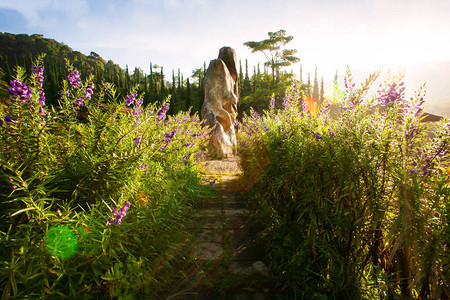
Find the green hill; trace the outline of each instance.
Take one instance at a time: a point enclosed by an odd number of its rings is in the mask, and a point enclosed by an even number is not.
[[[45,89],[49,102],[54,104],[59,96],[59,91],[61,79],[65,76],[65,59],[69,59],[73,63],[74,67],[80,70],[81,76],[85,78],[91,74],[95,75],[98,81],[107,81],[115,83],[120,88],[125,88],[131,85],[127,80],[127,71],[121,69],[119,65],[110,60],[106,62],[101,56],[94,52],[92,52],[88,55],[75,51],[68,46],[53,39],[45,38],[40,34],[26,35],[28,34],[14,34],[0,32],[0,67],[4,72],[3,80],[9,83],[14,73],[14,67],[18,65],[24,67],[30,74],[33,60],[40,54],[46,54],[44,62],[46,72]]]

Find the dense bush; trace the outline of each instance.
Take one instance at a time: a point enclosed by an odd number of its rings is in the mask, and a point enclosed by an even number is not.
[[[404,88],[400,78],[389,78],[371,99],[365,95],[378,76],[376,72],[358,89],[348,73],[345,91],[334,91],[333,112],[338,108],[341,112],[339,117],[330,113],[330,102],[315,115],[302,101],[302,94],[288,92],[282,110],[271,108],[261,116],[254,112],[244,118],[239,137],[239,147],[245,179],[254,186],[251,199],[262,227],[275,280],[294,297],[312,299],[388,299],[403,297],[439,299],[450,297],[448,241],[450,237],[449,219],[450,180],[449,152],[450,146],[450,123],[446,119],[437,124],[427,124],[421,121],[423,102],[420,89],[412,99],[404,99]]]
[[[117,98],[115,88],[109,84],[94,86],[92,77],[86,82],[81,81],[77,70],[67,63],[67,78],[62,89],[59,108],[45,106],[42,57],[33,68],[33,75],[27,79],[19,66],[16,77],[9,85],[10,98],[4,101],[0,109],[0,231],[1,235],[0,262],[0,284],[3,300],[12,297],[29,297],[82,298],[104,296],[146,295],[150,299],[162,294],[181,274],[177,274],[172,264],[177,263],[177,237],[182,233],[180,229],[191,211],[190,203],[195,199],[207,196],[210,190],[199,185],[200,175],[191,157],[203,144],[207,133],[201,127],[197,116],[184,112],[167,118],[168,100],[163,104],[145,107],[135,91],[131,91],[122,104]]]

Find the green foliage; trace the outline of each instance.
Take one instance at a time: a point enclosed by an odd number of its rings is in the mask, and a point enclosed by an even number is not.
[[[263,116],[253,113],[244,119],[238,140],[244,176],[254,188],[251,197],[267,243],[268,259],[278,284],[295,298],[326,299],[449,298],[448,261],[450,180],[449,152],[450,148],[450,123],[444,119],[438,124],[421,123],[421,101],[420,94],[410,101],[403,99],[401,82],[386,82],[380,93],[371,99],[364,97],[368,88],[375,80],[378,74],[373,75],[359,88],[354,88],[349,72],[347,78],[347,89],[343,92],[336,89],[334,102],[340,102],[343,112],[340,118],[332,121],[325,105],[317,115],[304,112],[299,108],[300,104],[291,103],[282,110],[271,108]]]
[[[24,68],[18,67],[15,79],[32,89],[31,97],[22,102],[18,96],[12,96],[1,107],[0,148],[0,283],[2,298],[91,298],[115,297],[128,298],[139,296],[149,299],[159,298],[170,292],[170,287],[186,276],[174,266],[183,262],[178,242],[183,232],[183,225],[192,212],[191,203],[211,194],[210,188],[200,186],[200,175],[191,157],[203,146],[207,132],[202,129],[197,116],[184,112],[165,117],[169,98],[161,105],[143,106],[135,88],[122,102],[114,84],[94,85],[96,78],[90,76],[87,80],[62,82],[63,91],[58,108],[38,104],[39,88],[36,74],[26,78]],[[128,200],[131,205],[119,226],[109,220]],[[67,72],[73,75],[74,67],[67,62]],[[36,64],[42,66],[42,57]]]

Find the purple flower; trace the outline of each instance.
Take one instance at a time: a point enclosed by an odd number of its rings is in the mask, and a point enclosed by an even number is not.
[[[306,101],[303,100],[302,103],[302,111],[305,112],[306,112],[308,108],[307,109],[307,105]]]
[[[166,116],[166,112],[168,111],[169,107],[170,106],[163,105],[161,109],[157,111],[158,123],[159,125],[164,120]]]
[[[21,184],[21,187],[25,187],[26,185],[23,181]]]
[[[273,109],[275,106],[275,95],[273,95],[270,100],[270,105]]]
[[[405,87],[403,82],[397,85],[397,83],[393,82],[395,83],[389,84],[387,88],[380,90],[377,91],[378,95],[378,102],[383,105],[385,106],[392,105],[396,102],[400,102],[404,100],[404,93]]]
[[[332,105],[328,104],[323,106],[322,105],[321,109],[318,114],[319,116],[323,115],[327,113],[331,106]]]
[[[164,147],[163,145],[162,149],[166,149],[169,144],[170,144],[171,140],[175,135],[178,129],[178,127],[176,127],[172,132],[168,133],[165,134],[165,136],[161,142],[162,143],[164,143]]]
[[[322,140],[323,138],[323,136],[318,133],[314,133],[315,138],[318,142],[318,140]]]
[[[414,106],[415,110],[414,115],[417,116],[423,109],[422,105],[423,105],[425,101],[424,102],[423,98],[420,98],[420,102],[416,105]]]
[[[45,94],[43,88],[43,84],[44,76],[43,78],[44,67],[33,66],[32,69],[32,73],[36,75],[38,89],[39,91],[39,97],[38,102],[42,105],[46,104],[45,103]]]
[[[80,97],[76,99],[75,102],[78,106],[84,106],[84,99]]]
[[[260,119],[260,118],[259,114],[255,111],[253,113],[253,118],[256,120]]]
[[[191,153],[188,154],[182,157],[182,159],[181,159],[184,164],[187,165],[189,161],[189,159],[191,155]]]
[[[46,114],[46,113],[43,107],[41,105],[39,108],[39,113],[43,116],[47,115]]]
[[[141,134],[140,132],[138,137],[133,139],[137,146],[139,146],[141,142],[142,138],[142,132]]]
[[[284,99],[283,104],[284,109],[287,109],[289,106],[290,101],[292,101],[291,95],[289,94],[287,94]]]
[[[18,186],[14,184],[12,185],[11,186],[12,189],[16,189],[17,187]]]
[[[133,114],[136,118],[138,120],[140,119],[139,114],[139,113],[143,111],[142,110],[141,105],[142,107],[143,99],[141,98],[135,100],[135,108],[132,113],[133,113]]]
[[[16,123],[17,119],[17,118],[9,116],[10,115],[8,115],[4,117],[4,119],[7,125],[11,125]]]
[[[22,81],[18,80],[14,80],[10,82],[11,88],[8,88],[8,91],[12,100],[16,98],[20,100],[22,104],[25,104],[28,99],[29,101],[32,97],[32,89],[27,87]]]
[[[281,126],[281,128],[283,132],[285,137],[288,137],[287,133],[284,126]]]
[[[137,95],[138,94],[131,93],[127,95],[126,98],[126,105],[129,106],[134,103],[135,99]]]
[[[417,126],[416,128],[413,124],[413,127],[412,125],[410,131],[405,134],[405,138],[407,139],[411,139],[414,135],[417,129]]]
[[[335,134],[329,127],[328,129],[330,137],[331,136],[335,136]]]
[[[147,175],[148,174],[148,170],[149,164],[142,164],[139,166],[141,170],[145,169],[145,174]]]
[[[88,88],[84,91],[85,93],[85,98],[90,99],[93,93],[94,85],[87,87]]]
[[[241,146],[244,147],[249,143],[246,141],[242,141]]]
[[[108,225],[110,226],[115,223],[116,224],[119,226],[121,225],[121,222],[123,218],[126,214],[128,209],[131,205],[132,204],[128,201],[126,201],[125,205],[120,207],[119,210],[112,209],[112,217],[114,218],[108,217]]]
[[[81,82],[80,76],[77,70],[69,70],[69,74],[68,74],[67,78],[72,88],[75,88],[82,83]]]
[[[174,136],[177,130],[175,128],[175,130],[169,133],[166,133],[165,138],[168,140],[172,139]]]

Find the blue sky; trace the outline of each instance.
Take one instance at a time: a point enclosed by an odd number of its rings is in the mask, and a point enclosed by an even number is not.
[[[450,49],[450,0],[300,0],[295,1],[203,0],[161,0],[157,1],[133,0],[13,0],[0,0],[0,31],[4,32],[33,34],[38,33],[68,45],[73,49],[86,54],[95,51],[106,59],[110,59],[122,66],[128,65],[131,70],[136,66],[149,73],[149,62],[163,66],[167,73],[179,67],[186,78],[195,69],[217,56],[220,46],[234,47],[240,60],[248,59],[251,66],[264,59],[263,54],[253,54],[242,43],[252,40],[258,41],[267,38],[267,32],[284,29],[295,39],[287,46],[298,50],[304,74],[313,73],[315,66],[326,81],[332,79],[337,68],[342,78],[347,65],[356,73],[365,75],[382,66],[386,69],[391,67],[406,70],[421,70],[420,66],[435,66],[430,75],[408,74],[414,85],[424,81],[429,81],[428,88],[440,92],[432,98],[450,98],[450,87],[446,91],[443,82],[433,88],[445,75],[449,75]],[[292,67],[298,73],[299,63]]]

